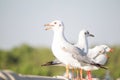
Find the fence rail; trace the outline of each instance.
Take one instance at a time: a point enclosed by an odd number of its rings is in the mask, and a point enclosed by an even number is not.
[[[3,70],[1,71],[0,72],[0,80],[62,80],[64,79],[52,78],[54,77],[41,76],[31,75],[27,75],[17,74],[11,71],[7,70]]]

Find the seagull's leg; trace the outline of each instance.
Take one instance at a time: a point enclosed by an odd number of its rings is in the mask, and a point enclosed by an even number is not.
[[[88,76],[88,80],[92,80],[92,78],[91,71],[87,71]]]
[[[80,80],[83,80],[82,71],[82,69],[80,69]]]
[[[74,68],[72,68],[72,70],[73,80],[75,80],[74,73]]]
[[[77,77],[76,75],[77,80],[79,80],[79,69],[77,67],[76,71],[77,69]]]
[[[69,65],[66,65],[66,76],[69,80]]]

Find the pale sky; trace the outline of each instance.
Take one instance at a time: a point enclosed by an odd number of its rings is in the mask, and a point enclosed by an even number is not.
[[[46,46],[50,47],[52,43],[53,33],[52,31],[45,31],[43,25],[54,20],[62,20],[65,26],[65,35],[68,40],[68,41],[76,43],[78,38],[78,34],[80,30],[84,29],[88,29],[89,31],[95,35],[95,37],[93,38],[89,38],[89,43],[90,47],[92,45],[107,44],[109,45],[120,44],[120,0],[0,0],[0,49],[9,49],[20,45],[24,43],[28,44],[32,46]]]

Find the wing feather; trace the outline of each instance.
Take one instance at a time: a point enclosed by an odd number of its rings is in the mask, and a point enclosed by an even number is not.
[[[69,53],[72,54],[73,58],[77,60],[81,63],[84,62],[82,63],[93,64],[93,61],[88,57],[87,56],[81,49],[77,47],[72,45],[73,46],[63,46],[62,48],[64,51]]]

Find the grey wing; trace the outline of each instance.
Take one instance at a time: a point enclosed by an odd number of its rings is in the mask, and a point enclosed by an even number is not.
[[[93,63],[91,59],[87,57],[83,51],[79,48],[72,45],[73,46],[68,46],[70,47],[66,46],[62,47],[63,50],[70,53],[71,55],[72,53],[73,58],[79,61],[80,62],[87,63],[88,64],[92,64]]]
[[[88,64],[92,65],[105,69],[106,69],[108,68],[103,66],[99,64],[98,64],[93,61],[88,57],[86,56],[88,55],[82,55],[84,54],[79,48],[72,45],[73,46],[66,46],[62,47],[63,50],[71,54],[72,54],[73,58],[80,62],[81,65]]]

